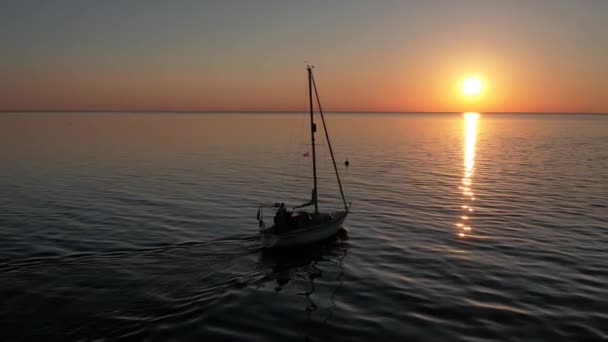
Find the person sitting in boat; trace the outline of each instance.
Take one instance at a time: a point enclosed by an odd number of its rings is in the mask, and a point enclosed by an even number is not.
[[[288,219],[289,219],[284,203],[281,203],[279,208],[275,215],[274,220],[275,226],[279,229],[283,230],[283,229],[287,228],[288,224]]]

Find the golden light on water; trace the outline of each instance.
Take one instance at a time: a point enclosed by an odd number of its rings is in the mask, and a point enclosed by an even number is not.
[[[475,171],[475,154],[477,135],[478,120],[480,116],[479,113],[472,112],[468,112],[464,114],[464,166],[463,164],[464,174],[462,180],[462,185],[459,185],[459,189],[462,190],[462,197],[465,202],[466,203],[461,205],[462,211],[467,214],[460,217],[463,222],[457,223],[456,226],[463,229],[457,233],[461,237],[465,237],[465,231],[470,232],[471,230],[469,213],[473,212],[472,201],[475,200],[474,194],[472,191],[473,178]]]
[[[476,113],[469,112],[464,114],[465,120],[465,136],[464,157],[464,161],[465,171],[463,181],[464,186],[469,186],[472,184],[471,179],[474,165],[475,151],[476,139],[477,125],[477,121],[480,115]]]

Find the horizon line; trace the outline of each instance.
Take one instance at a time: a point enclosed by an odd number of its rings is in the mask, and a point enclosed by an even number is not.
[[[243,113],[265,113],[272,114],[291,113],[295,114],[308,113],[308,110],[121,110],[51,110],[38,109],[34,110],[0,110],[0,114],[15,113],[165,113],[194,114],[198,113],[203,114],[210,114],[214,113],[218,114]],[[350,114],[458,114],[465,113],[465,111],[356,111],[330,110],[323,113]],[[482,114],[552,114],[575,115],[608,115],[608,112],[574,112],[528,111],[489,111],[487,112],[478,112]]]

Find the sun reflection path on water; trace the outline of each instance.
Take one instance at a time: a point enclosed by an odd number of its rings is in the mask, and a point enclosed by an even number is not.
[[[464,148],[464,174],[462,179],[462,183],[459,187],[462,192],[464,202],[461,206],[462,213],[460,217],[460,222],[456,223],[456,227],[458,227],[458,236],[463,238],[471,233],[471,214],[474,210],[473,203],[475,200],[474,194],[472,188],[472,181],[475,170],[475,151],[477,131],[477,125],[479,117],[479,113],[469,112],[464,114],[465,123],[464,131],[465,135]]]

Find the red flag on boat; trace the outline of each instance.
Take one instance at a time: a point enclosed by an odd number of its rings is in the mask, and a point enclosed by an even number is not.
[[[309,157],[310,155],[310,153],[309,152],[305,152],[304,154],[303,152],[303,157]]]

